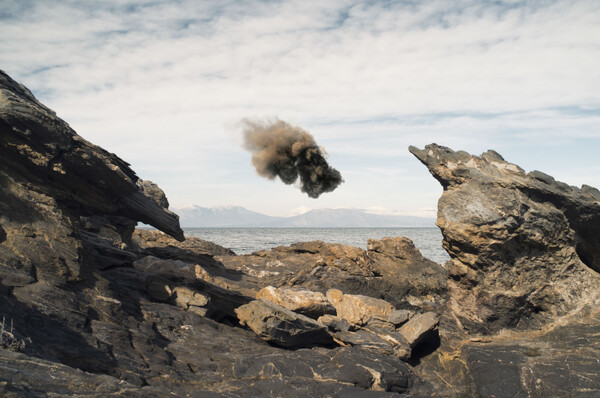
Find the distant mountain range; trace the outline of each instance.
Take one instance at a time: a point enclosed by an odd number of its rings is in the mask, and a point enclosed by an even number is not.
[[[255,212],[239,206],[216,207],[208,208],[194,205],[181,208],[171,209],[180,216],[180,223],[182,227],[431,227],[435,226],[435,219],[415,216],[373,214],[361,209],[324,209],[312,210],[300,215],[285,217],[274,217]]]

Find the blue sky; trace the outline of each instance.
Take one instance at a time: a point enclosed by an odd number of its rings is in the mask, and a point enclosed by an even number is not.
[[[407,150],[409,144],[421,147],[432,142],[477,154],[492,148],[528,171],[538,169],[570,184],[600,186],[600,1],[579,1],[157,1],[106,0],[101,2],[3,0],[0,4],[0,68],[31,89],[40,100],[53,109],[82,136],[127,160],[141,178],[154,181],[165,190],[173,208],[193,203],[203,206],[236,205],[273,215],[287,215],[295,209],[353,207],[433,217],[442,188]],[[329,162],[341,172],[346,182],[336,191],[311,200],[295,187],[257,177],[250,163],[250,154],[243,150],[240,121],[245,118],[261,120],[279,118],[310,131],[329,154]]]

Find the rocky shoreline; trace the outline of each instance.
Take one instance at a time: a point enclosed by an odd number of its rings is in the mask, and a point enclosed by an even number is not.
[[[0,71],[0,395],[9,397],[110,396],[145,397],[183,396],[198,397],[359,397],[396,396],[592,397],[600,395],[600,191],[591,187],[574,188],[538,171],[526,173],[491,150],[478,157],[434,144],[410,150],[445,188],[438,206],[438,222],[450,260],[443,266],[423,257],[408,238],[393,237],[369,241],[366,249],[318,241],[304,242],[241,256],[213,243],[185,237],[163,191],[152,182],[140,180],[125,161],[84,140],[21,85]],[[157,231],[134,229],[138,221],[151,224]]]

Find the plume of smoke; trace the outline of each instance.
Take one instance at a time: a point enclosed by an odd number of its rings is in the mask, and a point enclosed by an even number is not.
[[[300,128],[279,120],[267,123],[262,123],[243,119],[244,147],[252,153],[252,163],[259,175],[272,179],[278,176],[285,184],[291,184],[300,178],[300,189],[313,198],[318,198],[322,193],[334,191],[343,181],[340,172],[329,165],[326,160],[326,154],[323,149],[318,146],[311,134]]]

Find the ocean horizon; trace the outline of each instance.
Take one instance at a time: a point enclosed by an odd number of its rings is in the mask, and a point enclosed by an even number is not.
[[[362,248],[366,250],[368,239],[380,239],[386,237],[406,237],[412,240],[415,245],[425,257],[442,264],[449,260],[449,256],[442,247],[442,234],[438,227],[289,227],[208,227],[194,228],[188,227],[182,229],[187,237],[195,237],[212,242],[233,250],[237,254],[247,254],[261,250],[266,250],[281,246],[288,246],[294,243],[319,240],[329,243],[340,243]]]

